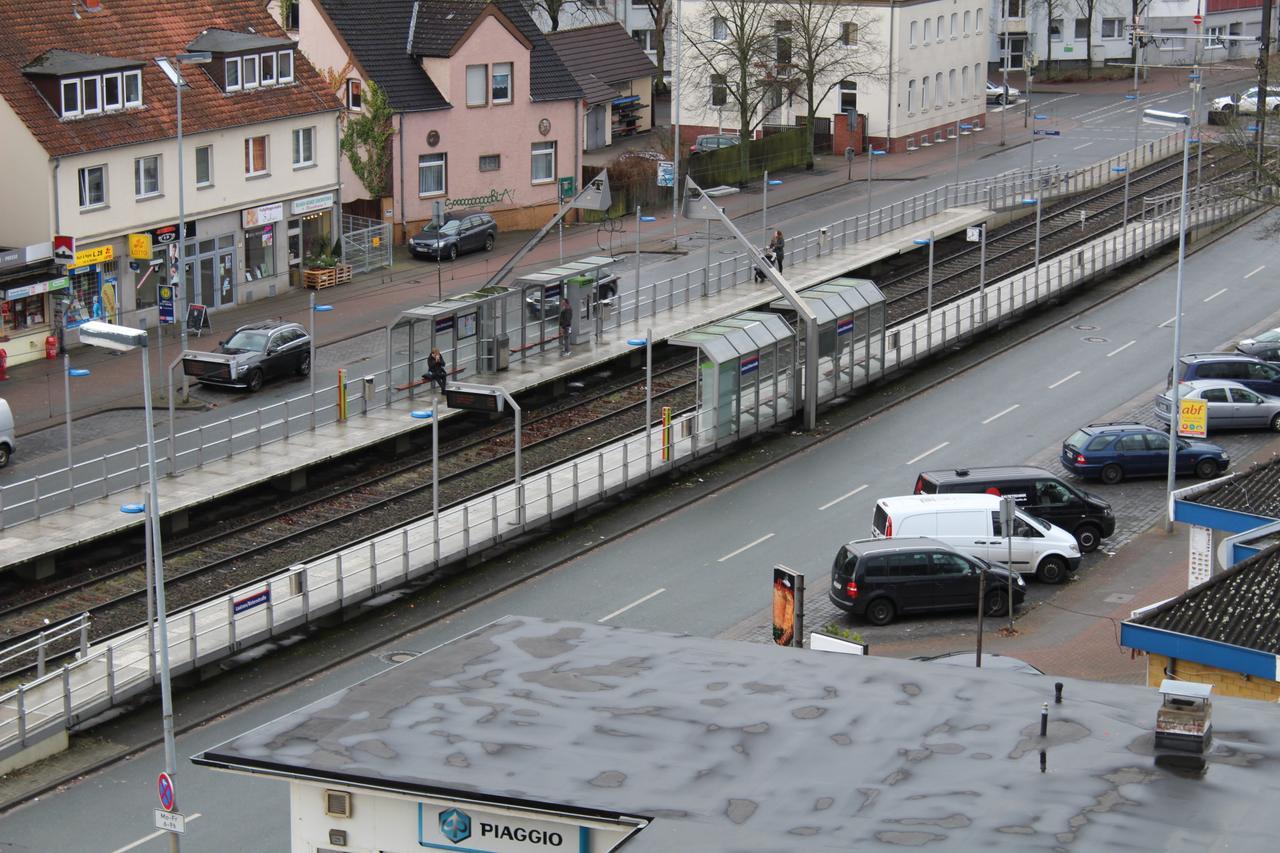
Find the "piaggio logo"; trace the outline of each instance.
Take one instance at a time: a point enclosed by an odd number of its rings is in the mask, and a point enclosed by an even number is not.
[[[455,844],[462,842],[471,836],[471,819],[465,812],[455,808],[451,808],[440,813],[439,818],[439,824],[442,835]]]

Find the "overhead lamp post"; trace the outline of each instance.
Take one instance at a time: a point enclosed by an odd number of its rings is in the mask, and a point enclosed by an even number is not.
[[[641,223],[656,221],[656,217],[650,216],[645,216],[641,214],[641,207],[637,204],[636,211],[637,222],[636,229],[636,247],[635,251],[636,257],[635,283],[636,301],[636,318],[639,319],[641,291],[641,285],[640,281],[641,269],[640,257],[641,251]]]
[[[1136,151],[1139,146],[1139,133],[1142,122],[1142,109],[1136,109],[1136,103],[1139,98],[1137,91],[1138,82],[1137,77],[1137,65],[1135,62],[1135,77],[1134,81],[1135,91],[1124,95],[1125,100],[1135,102],[1135,110],[1136,114],[1134,138],[1134,150]]]
[[[1033,273],[1035,277],[1035,286],[1036,298],[1039,299],[1039,278],[1041,243],[1041,214],[1042,210],[1041,193],[1037,192],[1035,199],[1023,198],[1022,205],[1027,206],[1035,205],[1036,211],[1034,254]]]
[[[72,426],[72,416],[70,386],[70,378],[90,376],[90,370],[81,368],[74,369],[70,367],[69,355],[64,354],[64,382],[66,447],[68,474],[68,495],[71,507],[75,507],[75,489]]]
[[[119,507],[122,513],[133,515],[144,514],[144,561],[146,593],[148,660],[148,670],[150,677],[154,678],[156,673],[155,652],[155,605],[153,581],[153,556],[150,519],[146,512],[147,505],[143,503],[129,503]]]
[[[868,175],[867,198],[867,210],[868,238],[870,234],[870,218],[872,206],[873,164],[876,157],[883,156],[888,152],[884,149],[878,150],[871,146],[868,151]]]
[[[962,136],[969,135],[973,128],[973,125],[969,123],[964,123],[957,121],[957,128],[955,158],[956,172],[956,184],[958,188],[960,181],[960,141]]]
[[[317,306],[315,290],[310,292],[309,329],[309,367],[308,371],[310,382],[310,402],[311,414],[310,418],[312,431],[316,428],[316,345],[315,318],[317,313],[325,313],[333,310],[333,306],[322,304]]]
[[[645,429],[646,473],[651,472],[652,462],[651,434],[652,422],[652,328],[646,330],[646,336],[642,338],[632,338],[627,340],[628,346],[645,348],[645,369],[646,373],[645,388]]]
[[[1143,111],[1143,122],[1160,126],[1181,128],[1184,136],[1183,150],[1181,194],[1179,209],[1179,227],[1178,254],[1175,293],[1175,305],[1171,386],[1171,409],[1167,471],[1167,491],[1171,494],[1175,489],[1178,429],[1180,417],[1180,348],[1183,284],[1185,260],[1187,216],[1186,209],[1191,117],[1186,114],[1150,109]],[[1173,521],[1171,505],[1165,528],[1167,532],[1172,530]]]
[[[1123,174],[1125,177],[1123,212],[1122,225],[1128,223],[1129,197],[1130,171],[1128,166],[1112,166],[1111,171],[1116,174]]]
[[[137,349],[141,352],[143,394],[148,467],[148,487],[146,505],[154,570],[155,604],[160,664],[160,677],[165,764],[165,772],[173,779],[176,774],[176,764],[167,620],[165,597],[163,559],[158,502],[155,439],[152,408],[148,342],[147,331],[94,320],[82,324],[78,330],[81,343],[119,352]],[[171,852],[179,849],[178,834],[169,831]],[[176,797],[172,811],[177,808]]]
[[[766,242],[769,238],[767,223],[767,199],[769,187],[782,185],[783,181],[779,179],[770,179],[766,169],[763,176],[763,195],[762,218],[762,227]]]
[[[438,564],[440,557],[440,540],[438,478],[439,446],[438,439],[438,419],[436,415],[440,403],[433,393],[433,406],[431,410],[415,410],[410,413],[413,419],[430,419],[432,428],[432,508],[433,530],[433,562]]]
[[[933,295],[934,255],[935,234],[930,230],[928,238],[917,238],[913,240],[914,244],[919,246],[928,245],[927,297],[926,318],[926,337],[928,350],[932,345],[932,317]]]

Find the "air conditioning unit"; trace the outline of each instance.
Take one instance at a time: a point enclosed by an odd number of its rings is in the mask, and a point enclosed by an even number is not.
[[[325,790],[324,794],[325,802],[324,808],[326,816],[348,818],[352,817],[352,798],[349,792],[337,790]]]

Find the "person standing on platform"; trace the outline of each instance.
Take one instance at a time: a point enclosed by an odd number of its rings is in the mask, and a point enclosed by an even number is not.
[[[769,249],[773,254],[777,269],[780,274],[783,270],[784,242],[783,232],[780,229],[775,231],[772,239],[769,245]]]
[[[573,316],[572,308],[567,298],[562,297],[559,319],[559,325],[561,345],[561,354],[568,355],[571,351],[571,336]]]
[[[427,360],[427,372],[422,375],[424,381],[437,383],[441,394],[445,394],[448,374],[446,363],[439,349],[433,347]]]

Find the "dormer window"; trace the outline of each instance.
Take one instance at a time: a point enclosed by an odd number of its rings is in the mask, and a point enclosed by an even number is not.
[[[293,68],[293,50],[280,51],[277,55],[277,82],[281,84],[291,83],[294,79]]]
[[[79,78],[61,81],[61,114],[64,118],[79,116],[81,111],[81,82]]]
[[[260,56],[261,85],[265,86],[274,85],[276,81],[275,53],[265,53]]]
[[[52,48],[21,69],[58,115],[65,119],[93,116],[142,106],[141,60],[84,53]]]
[[[293,39],[268,37],[252,31],[245,32],[216,28],[211,28],[203,31],[185,47],[188,52],[209,52],[214,61],[205,67],[210,77],[227,93],[291,84],[295,81],[295,57],[296,43]],[[289,6],[296,10],[297,3],[293,1]]]
[[[229,92],[241,90],[241,61],[239,57],[225,59],[224,67],[225,83],[225,91]]]
[[[142,107],[142,99],[141,70],[124,72],[123,78],[124,88],[124,108]]]
[[[124,102],[122,84],[122,74],[109,74],[102,77],[102,99],[104,111],[112,111],[122,109]]]
[[[87,115],[100,113],[102,109],[101,88],[101,77],[96,75],[83,78],[82,83],[82,114]]]
[[[258,56],[246,56],[242,58],[242,84],[244,89],[256,88],[259,84],[258,71]]]

